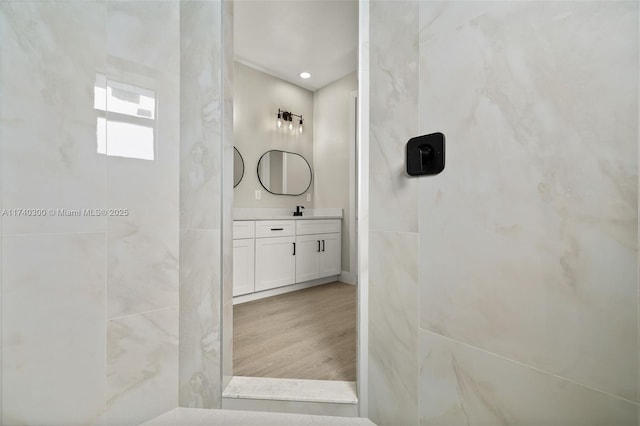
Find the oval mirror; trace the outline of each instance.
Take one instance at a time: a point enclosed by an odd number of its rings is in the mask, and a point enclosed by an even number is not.
[[[262,155],[258,163],[258,176],[261,184],[268,192],[278,195],[302,195],[308,190],[311,184],[312,176],[311,167],[305,158],[301,155],[289,152],[276,150],[271,150]]]
[[[239,184],[243,177],[244,173],[244,162],[242,157],[238,150],[234,146],[234,169],[233,167],[234,175],[234,188]]]

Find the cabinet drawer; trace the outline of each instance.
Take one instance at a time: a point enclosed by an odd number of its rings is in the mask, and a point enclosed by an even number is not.
[[[257,221],[256,224],[255,234],[256,238],[273,237],[291,236],[295,235],[295,221],[291,220],[283,220],[279,221]]]
[[[255,221],[233,221],[233,240],[237,239],[254,238],[255,234]]]
[[[337,219],[321,220],[310,219],[308,220],[300,220],[296,221],[296,235],[324,234],[325,233],[337,233],[341,232],[341,220]]]

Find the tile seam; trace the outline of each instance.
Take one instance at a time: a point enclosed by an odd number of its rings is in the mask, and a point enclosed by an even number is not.
[[[448,336],[420,327],[420,331],[422,331],[448,340],[498,358],[511,363],[516,364],[534,371],[548,375],[569,383],[582,387],[601,394],[635,405],[640,407],[640,401],[637,402],[593,387],[576,381],[540,368],[515,360],[481,348],[472,345]]]

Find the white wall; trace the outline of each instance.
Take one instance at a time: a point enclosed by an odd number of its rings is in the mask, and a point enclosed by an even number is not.
[[[309,163],[313,165],[313,140],[314,128],[313,105],[313,93],[309,91],[235,61],[233,86],[234,94],[234,145],[243,157],[246,172],[242,180],[234,190],[234,208],[266,208],[289,207],[293,209],[296,205],[302,205],[310,209],[314,202],[306,202],[306,194],[314,192],[314,182],[305,194],[298,196],[275,195],[268,192],[261,186],[257,174],[257,164],[262,154],[271,149],[282,150],[297,153],[306,158]],[[282,130],[276,127],[277,112],[279,108],[304,116],[304,131],[300,135],[296,130],[291,134],[284,123]],[[261,190],[261,200],[255,200],[255,190]],[[298,124],[294,119],[294,127]]]
[[[344,215],[342,226],[342,270],[350,273],[350,248],[352,243],[349,239],[351,213],[350,206],[350,197],[356,194],[350,194],[350,170],[353,170],[350,157],[350,145],[355,143],[354,136],[349,133],[354,130],[350,127],[350,110],[352,93],[357,90],[357,75],[355,72],[314,92],[314,137],[313,148],[315,179],[313,200],[315,208],[344,208]]]
[[[369,412],[375,424],[462,424],[573,425],[596,424],[637,425],[638,419],[638,2],[417,2],[371,2],[370,291]],[[446,170],[436,177],[408,178],[404,172],[404,144],[409,137],[441,130],[447,137]]]

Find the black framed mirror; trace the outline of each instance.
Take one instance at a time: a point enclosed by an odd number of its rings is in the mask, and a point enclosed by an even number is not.
[[[295,196],[304,194],[310,187],[312,180],[312,171],[308,161],[302,155],[290,152],[277,150],[271,150],[264,153],[261,157],[258,163],[257,172],[259,180],[262,186],[269,192],[276,195],[290,195]]]
[[[233,167],[234,175],[234,188],[239,184],[242,179],[244,175],[244,163],[243,158],[238,150],[234,146],[234,169]]]

